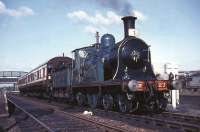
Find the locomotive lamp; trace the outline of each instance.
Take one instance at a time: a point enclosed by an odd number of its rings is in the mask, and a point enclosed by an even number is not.
[[[131,80],[130,82],[129,80],[128,87],[130,91],[136,91],[136,89],[137,81],[135,80]]]
[[[50,80],[51,79],[51,75],[48,75],[48,79]]]
[[[132,80],[130,82],[129,80],[128,86],[129,90],[133,92],[136,91],[141,91],[145,90],[145,85],[144,81],[140,81]]]

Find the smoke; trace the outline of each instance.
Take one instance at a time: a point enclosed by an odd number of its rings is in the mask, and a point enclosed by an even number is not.
[[[100,6],[108,8],[114,10],[116,12],[117,12],[122,15],[131,15],[132,13],[133,8],[131,4],[128,0],[97,0],[97,2]]]
[[[85,3],[88,5],[94,4],[95,5],[100,6],[105,9],[108,9],[109,11],[113,11],[120,15],[124,16],[129,15],[133,15],[133,11],[134,7],[132,5],[133,1],[132,3],[132,0],[84,0],[84,2],[79,0],[73,0],[74,5],[75,4],[79,3],[77,4],[84,4],[82,3],[86,4]],[[71,3],[71,1],[69,0],[65,0],[69,3]]]

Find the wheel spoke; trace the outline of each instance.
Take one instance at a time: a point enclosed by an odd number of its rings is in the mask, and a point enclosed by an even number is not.
[[[131,106],[130,111],[131,112],[136,112],[138,110],[139,106],[139,102],[137,100],[133,100],[130,104],[130,108]]]
[[[124,113],[128,111],[128,99],[127,101],[126,96],[122,95],[118,95],[118,102],[119,110]]]
[[[159,110],[164,111],[166,109],[167,105],[167,99],[163,97],[163,99],[162,97],[159,101]]]

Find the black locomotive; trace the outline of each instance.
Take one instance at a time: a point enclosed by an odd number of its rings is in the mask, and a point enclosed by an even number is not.
[[[66,100],[76,101],[80,105],[86,105],[88,104],[93,108],[101,105],[105,110],[109,110],[116,108],[122,112],[135,111],[143,109],[150,111],[164,110],[166,108],[168,101],[170,89],[170,85],[168,80],[157,80],[152,68],[150,48],[143,40],[136,37],[135,34],[135,23],[136,17],[130,16],[122,18],[124,25],[124,33],[125,35],[123,40],[115,44],[115,38],[110,34],[106,34],[101,37],[101,41],[96,43],[91,46],[81,48],[73,50],[73,56],[70,63],[65,61],[59,63],[61,66],[48,69],[50,77],[45,78],[50,82],[44,93],[50,97],[65,97]],[[22,85],[19,79],[19,88],[21,92],[30,94],[27,89],[26,81]],[[40,93],[39,91],[29,88],[31,92]],[[26,92],[22,89],[26,86]],[[21,78],[26,80],[27,76]],[[34,82],[38,84],[38,81]]]

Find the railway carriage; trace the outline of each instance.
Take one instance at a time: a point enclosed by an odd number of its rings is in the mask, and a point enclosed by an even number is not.
[[[52,83],[52,73],[59,69],[61,69],[65,67],[70,63],[71,63],[71,58],[67,57],[55,57],[49,60],[45,63],[39,66],[28,73],[19,79],[18,83],[18,87],[21,93],[25,94],[26,93],[30,95],[44,96],[49,96],[50,92],[51,91],[53,90]]]

